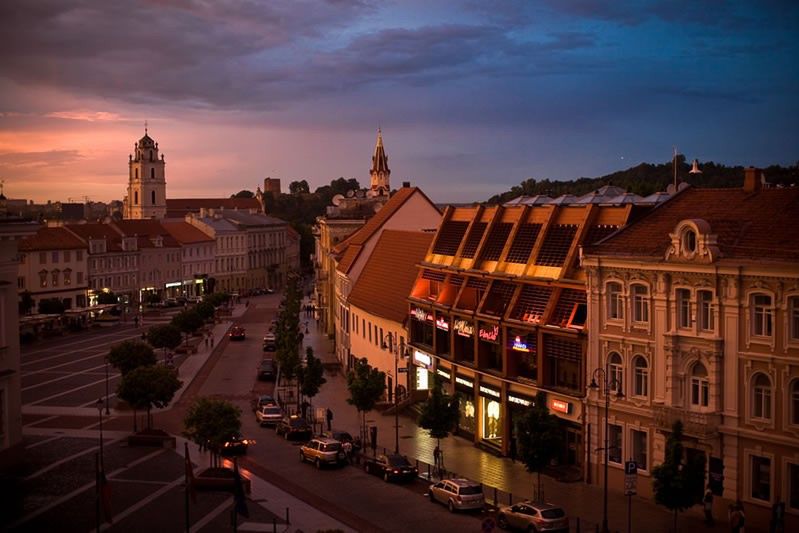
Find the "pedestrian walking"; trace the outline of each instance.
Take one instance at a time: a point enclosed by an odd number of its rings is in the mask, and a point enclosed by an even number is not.
[[[713,509],[713,494],[711,489],[709,485],[708,485],[704,494],[703,499],[703,506],[705,518],[705,525],[709,527],[714,526],[714,520],[712,511]]]
[[[137,314],[134,318],[134,324],[137,329],[139,326],[139,318]]]
[[[434,466],[436,470],[439,470],[441,465],[441,450],[439,446],[437,445],[434,450]]]
[[[326,416],[327,426],[328,431],[332,431],[332,427],[333,413],[331,409],[327,408],[326,412]]]
[[[729,510],[729,521],[731,533],[744,533],[744,523],[745,519],[740,501],[730,505]]]
[[[210,339],[210,347],[213,348],[214,346],[214,338],[213,334],[211,334]]]
[[[206,350],[209,346],[209,344],[210,338],[208,336],[205,336],[204,342],[205,340],[205,344]]]

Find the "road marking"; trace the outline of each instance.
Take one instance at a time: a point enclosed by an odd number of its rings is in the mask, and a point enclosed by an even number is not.
[[[193,525],[190,529],[190,533],[196,533],[203,528],[220,514],[226,510],[233,502],[233,497],[231,496],[218,506],[214,509],[208,513],[200,520]]]
[[[58,435],[32,444],[25,447],[26,450],[29,450],[58,439],[62,438],[62,436]],[[57,418],[55,417],[50,417],[53,418]]]
[[[118,523],[123,519],[140,509],[152,501],[160,497],[173,488],[184,483],[185,479],[185,474],[175,480],[164,486],[147,497],[130,506],[123,511],[119,513],[114,514],[114,520]],[[102,531],[107,530],[115,524],[104,523],[100,529]]]
[[[58,416],[60,415],[55,415],[44,418],[45,419],[40,419],[25,425],[23,428],[28,428],[37,425],[41,423],[47,422],[60,417]]]
[[[98,384],[103,384],[106,380],[102,379],[65,391],[45,398],[39,399],[33,402],[24,404],[26,406],[30,406],[37,405],[55,398],[66,395],[79,390],[88,388]]]
[[[53,500],[48,504],[24,516],[10,526],[10,529],[17,527],[66,502],[85,491],[96,487],[96,481],[92,481],[57,499]],[[108,478],[121,473],[137,465],[142,462],[149,460],[166,451],[164,448],[151,453],[108,474]]]
[[[33,355],[39,353],[43,353],[52,352],[53,348],[58,348],[72,346],[90,341],[112,336],[118,335],[127,333],[125,331],[115,331],[115,332],[93,336],[77,340],[74,342],[63,343],[56,346],[30,351],[25,351],[21,354],[24,356]],[[136,336],[140,337],[140,333]]]
[[[24,366],[48,361],[57,358],[63,357],[70,354],[90,351],[96,349],[100,350],[98,354],[102,353],[107,350],[112,343],[106,342],[101,343],[102,348],[97,348],[98,345],[95,345],[78,349],[61,352],[57,352],[53,355],[48,356],[27,361],[21,363],[21,366]],[[135,335],[133,336],[128,336],[117,339],[120,342],[137,338],[140,338],[140,335]],[[53,353],[53,350],[46,350],[50,353]],[[22,356],[29,355],[27,354],[22,354]]]
[[[30,481],[55,468],[67,462],[82,456],[99,450],[99,446],[93,446],[93,447],[64,458],[43,468],[24,478],[25,481]],[[117,438],[104,442],[104,447],[122,440],[121,438]]]
[[[68,378],[72,376],[78,376],[84,374],[88,374],[100,369],[104,369],[106,365],[101,365],[95,367],[89,368],[79,372],[75,372],[56,378],[46,381],[41,382],[36,384],[21,388],[21,391],[25,391],[43,386],[57,382]],[[104,383],[104,379],[100,381]],[[111,377],[109,374],[109,379]]]

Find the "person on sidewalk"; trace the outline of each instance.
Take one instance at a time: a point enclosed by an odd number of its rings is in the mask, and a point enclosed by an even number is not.
[[[328,431],[332,431],[332,427],[333,413],[331,409],[327,408],[326,412],[326,416],[327,426]]]
[[[713,511],[713,494],[711,489],[709,485],[708,485],[704,494],[703,499],[703,506],[705,518],[705,525],[709,527],[714,526],[715,522],[713,516],[712,509]]]
[[[215,335],[211,334],[210,339],[210,347],[213,348],[214,346],[214,336]]]
[[[205,336],[205,346],[207,350],[209,346],[209,340],[210,340],[208,336]]]

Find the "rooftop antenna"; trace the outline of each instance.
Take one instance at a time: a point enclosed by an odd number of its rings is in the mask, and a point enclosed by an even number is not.
[[[145,131],[145,135],[149,134],[148,133],[148,122],[146,119],[144,123]]]

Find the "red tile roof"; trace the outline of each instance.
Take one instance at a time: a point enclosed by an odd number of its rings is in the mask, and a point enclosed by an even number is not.
[[[87,249],[89,245],[66,229],[59,227],[43,227],[38,229],[37,233],[23,239],[19,242],[19,251],[26,251],[55,250],[78,249]]]
[[[214,242],[213,238],[202,231],[198,228],[184,221],[162,221],[161,224],[168,233],[181,244],[192,244],[206,242]]]
[[[796,229],[796,224],[799,219],[799,188],[766,189],[755,192],[746,192],[742,189],[700,189],[688,188],[601,244],[586,248],[586,253],[593,255],[631,256],[663,259],[670,244],[669,233],[673,232],[680,221],[687,219],[704,219],[709,225],[711,234],[717,234],[722,259],[744,259],[790,261],[799,261],[799,233]]]
[[[163,247],[178,247],[179,243],[165,228],[159,220],[151,219],[127,219],[120,221],[116,221],[112,224],[126,236],[146,237],[145,241],[139,238],[139,247],[153,247],[154,245],[150,239],[160,235],[163,239]]]
[[[122,236],[120,232],[110,225],[101,223],[87,223],[85,224],[70,224],[65,226],[68,230],[77,235],[83,240],[94,239],[106,239],[108,251],[121,251],[121,240]]]
[[[380,237],[349,297],[349,302],[367,312],[397,322],[402,323],[407,315],[408,308],[406,299],[410,293],[417,275],[416,265],[423,260],[433,238],[433,233],[416,232],[396,230],[384,230]]]
[[[363,246],[372,236],[376,234],[385,223],[416,193],[421,194],[423,198],[438,210],[437,206],[417,187],[403,187],[395,192],[382,208],[362,226],[343,241],[333,248],[333,254],[343,255],[336,270],[347,273],[354,263]],[[358,247],[353,252],[347,250],[354,245]]]

